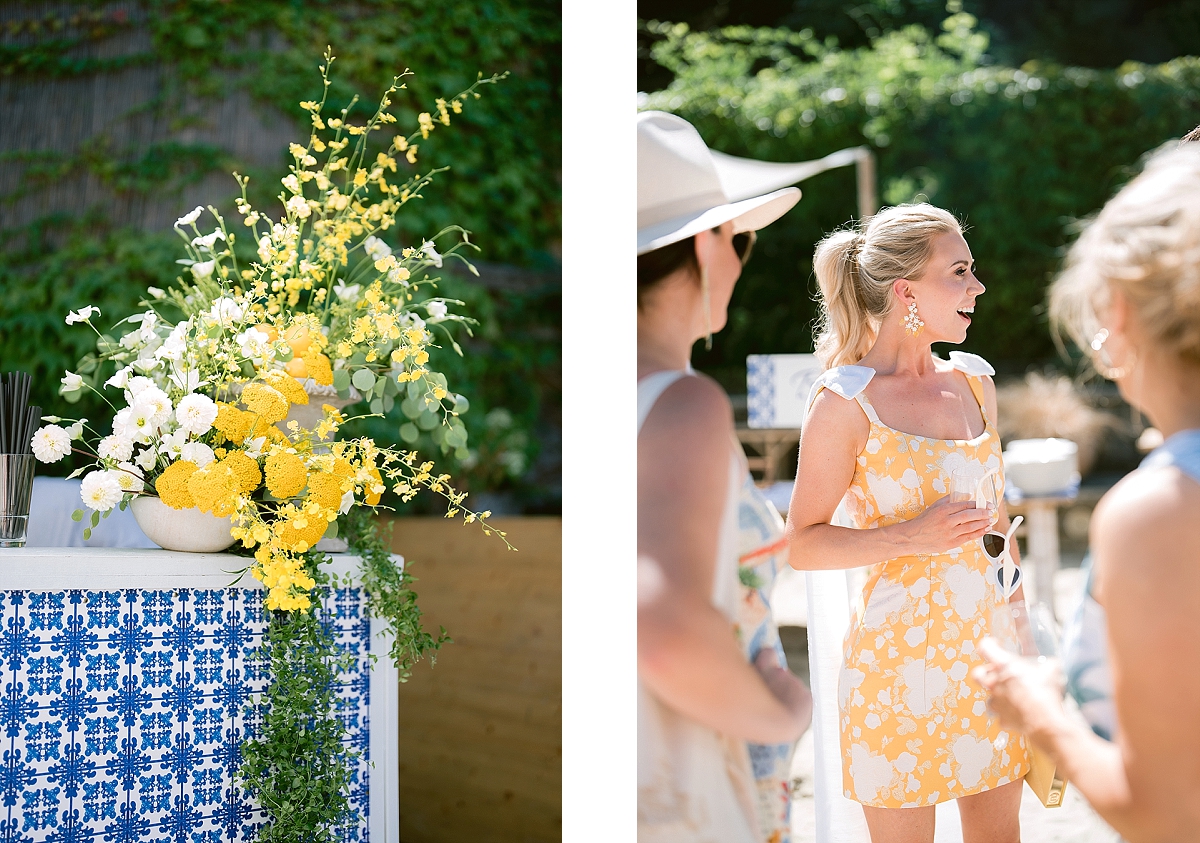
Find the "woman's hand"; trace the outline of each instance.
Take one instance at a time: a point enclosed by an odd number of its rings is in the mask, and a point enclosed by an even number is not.
[[[979,643],[979,652],[988,662],[972,670],[972,678],[990,693],[989,706],[999,716],[1002,726],[1020,732],[1047,746],[1051,733],[1066,719],[1062,704],[1064,681],[1057,659],[1022,658],[1007,651],[994,639],[987,636]]]
[[[803,682],[787,669],[780,665],[775,650],[769,646],[759,651],[754,660],[754,666],[772,693],[788,710],[794,718],[796,732],[793,740],[797,739],[810,726],[812,713],[812,699],[811,694]]]
[[[906,541],[911,548],[908,553],[942,553],[962,546],[970,541],[982,537],[990,528],[993,510],[985,508],[976,508],[973,501],[952,501],[947,497],[940,500],[917,517],[895,527],[904,530]]]

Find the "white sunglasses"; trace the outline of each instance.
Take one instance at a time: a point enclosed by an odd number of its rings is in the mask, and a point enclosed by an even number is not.
[[[1013,520],[1007,533],[992,531],[985,533],[979,540],[981,547],[990,560],[1001,563],[996,572],[998,581],[1005,599],[1008,600],[1019,584],[1021,577],[1021,571],[1014,561],[1011,554],[1012,538],[1024,517],[1018,514]]]

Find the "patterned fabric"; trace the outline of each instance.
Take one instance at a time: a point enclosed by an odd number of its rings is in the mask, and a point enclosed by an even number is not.
[[[783,522],[777,511],[765,498],[747,472],[739,498],[739,575],[742,585],[742,595],[737,618],[740,642],[748,659],[752,662],[763,648],[774,649],[781,665],[786,666],[786,658],[771,611],[770,597],[780,565],[786,565],[787,548]],[[791,743],[765,745],[748,744],[757,789],[759,824],[766,843],[790,843],[790,766],[795,744]]]
[[[261,723],[261,712],[245,712],[251,696],[264,688],[266,671],[254,654],[265,626],[259,590],[0,591],[1,726],[0,745],[0,840],[129,843],[136,841],[211,843],[248,840],[264,817],[231,783],[244,733]],[[358,657],[354,669],[339,678],[339,713],[349,729],[349,741],[364,753],[352,784],[351,813],[339,836],[343,841],[367,840],[368,788],[369,624],[360,589],[342,589],[324,595],[321,610],[326,623],[332,624],[341,646]]]
[[[995,568],[977,541],[945,553],[900,557],[872,566],[845,640],[843,665],[839,679],[839,711],[845,797],[870,806],[893,808],[929,805],[986,790],[1023,778],[1029,766],[1024,737],[1004,731],[986,709],[986,694],[967,680],[970,669],[982,662],[974,643],[991,632],[992,612],[1004,603]],[[860,371],[851,371],[852,387],[843,391],[860,403],[872,426],[843,505],[856,528],[868,529],[911,520],[946,495],[951,471],[968,469],[978,476],[995,469],[1003,483],[1000,438],[986,412],[980,376],[967,377],[986,424],[983,433],[971,440],[941,440],[907,434],[883,425],[862,390]],[[837,383],[838,370],[830,370],[826,381]],[[956,369],[975,368],[955,359]]]

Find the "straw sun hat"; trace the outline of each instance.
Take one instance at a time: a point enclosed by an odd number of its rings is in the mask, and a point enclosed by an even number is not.
[[[729,183],[737,176],[731,168],[721,168],[721,157],[710,151],[695,128],[683,118],[664,112],[649,111],[638,114],[638,256],[733,220],[735,233],[760,229],[779,218],[800,200],[799,188],[787,187],[763,194],[731,202],[730,195],[740,195],[739,185]]]

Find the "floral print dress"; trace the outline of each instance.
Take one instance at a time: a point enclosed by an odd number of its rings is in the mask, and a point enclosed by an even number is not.
[[[994,788],[1022,778],[1030,767],[1024,736],[1003,730],[986,708],[986,693],[967,676],[982,661],[975,644],[991,631],[992,612],[1005,604],[994,564],[975,540],[966,545],[944,553],[903,556],[871,566],[847,634],[839,683],[839,707],[844,796],[874,807],[897,808],[930,805]],[[977,356],[952,351],[951,361],[967,378],[985,421],[984,432],[972,440],[942,440],[908,434],[883,425],[863,391],[875,371],[853,365],[827,371],[813,389],[827,388],[859,403],[870,422],[870,434],[842,504],[856,528],[871,529],[912,519],[948,494],[951,471],[966,469],[982,475],[997,469],[1003,490],[1000,437],[984,406],[983,377],[995,372]]]

